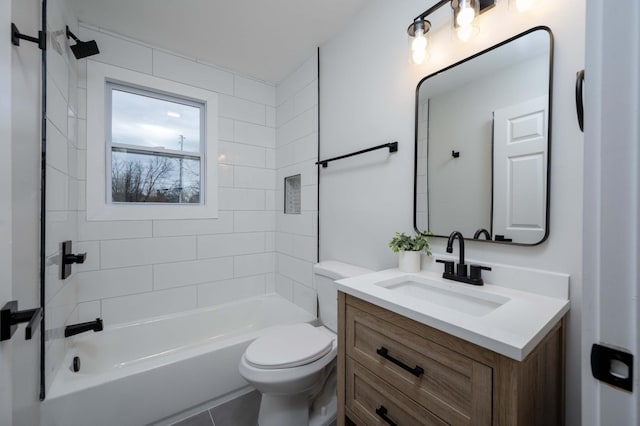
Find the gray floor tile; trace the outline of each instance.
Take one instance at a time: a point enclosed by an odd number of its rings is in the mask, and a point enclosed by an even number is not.
[[[261,396],[259,392],[254,391],[214,408],[210,409],[214,421],[216,426],[256,426],[257,424]]]
[[[193,416],[173,424],[172,426],[213,426],[213,424],[209,411],[204,411]]]

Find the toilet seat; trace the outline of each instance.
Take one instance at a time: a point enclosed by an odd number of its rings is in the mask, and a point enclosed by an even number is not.
[[[328,333],[321,331],[307,323],[297,324],[279,327],[255,340],[246,350],[244,357],[247,363],[254,367],[264,369],[283,369],[297,367],[312,363],[326,355],[332,350],[334,339]]]

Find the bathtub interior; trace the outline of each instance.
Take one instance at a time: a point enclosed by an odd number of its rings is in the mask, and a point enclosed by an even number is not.
[[[71,340],[63,365],[59,368],[43,406],[43,418],[45,426],[82,424],[90,416],[94,425],[102,424],[97,418],[104,415],[109,419],[104,425],[111,424],[119,418],[126,424],[146,424],[248,387],[247,382],[239,375],[237,366],[246,347],[258,336],[272,326],[297,322],[316,322],[316,317],[278,295],[272,294],[214,307],[113,326],[106,326],[103,332],[77,336]],[[80,356],[81,370],[75,374],[70,367],[74,356]],[[140,403],[144,403],[144,409],[140,410]]]

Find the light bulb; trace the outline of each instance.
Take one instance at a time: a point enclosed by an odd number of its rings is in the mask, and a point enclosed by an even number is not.
[[[426,48],[428,43],[425,35],[425,31],[423,27],[418,27],[420,28],[416,28],[414,36],[411,42],[411,61],[415,64],[420,64],[424,62],[427,56]]]
[[[426,58],[426,52],[423,48],[423,50],[413,50],[412,53],[412,59],[413,63],[418,64],[418,65],[423,63]]]
[[[517,10],[520,12],[523,12],[529,10],[532,6],[534,2],[534,0],[516,0],[515,2]]]
[[[464,27],[470,25],[473,21],[475,17],[475,11],[472,7],[464,6],[458,11],[456,21],[458,26]]]
[[[412,42],[412,43],[411,47],[413,52],[420,51],[420,50],[424,51],[426,48],[427,44],[427,40],[423,32],[416,32],[416,34]]]
[[[464,42],[465,42],[471,39],[475,33],[477,29],[477,28],[471,25],[466,25],[468,26],[462,26],[457,28],[456,32],[458,39]]]

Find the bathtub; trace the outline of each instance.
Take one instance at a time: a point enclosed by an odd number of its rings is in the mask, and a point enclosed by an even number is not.
[[[140,426],[155,423],[181,412],[222,398],[249,386],[238,373],[238,363],[246,347],[265,330],[276,325],[312,321],[315,317],[281,297],[270,294],[214,307],[201,309],[124,324],[105,327],[103,332],[82,334],[72,338],[62,366],[56,374],[42,407],[42,426],[104,426],[123,425]],[[73,372],[71,366],[76,355],[80,358],[80,372]]]

